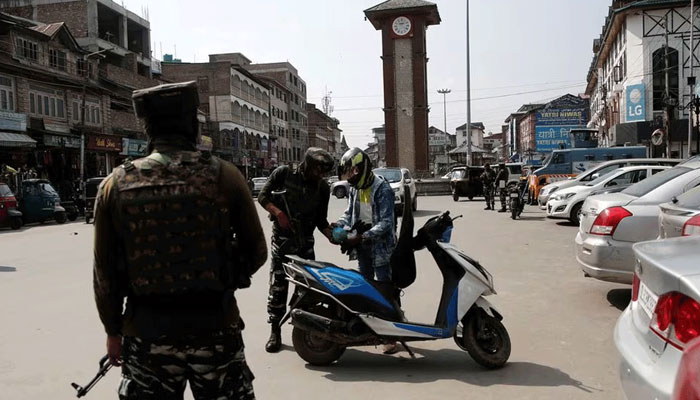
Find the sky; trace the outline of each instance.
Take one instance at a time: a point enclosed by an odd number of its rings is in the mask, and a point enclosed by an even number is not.
[[[321,109],[321,100],[327,90],[332,93],[333,117],[338,118],[349,145],[363,148],[372,140],[371,129],[384,124],[381,48],[381,35],[364,17],[363,10],[382,2],[375,0],[116,0],[135,13],[148,16],[151,26],[151,40],[155,57],[161,59],[164,53],[174,54],[185,62],[204,62],[213,53],[241,52],[254,62],[290,61],[307,84],[308,101]],[[611,0],[471,0],[469,4],[470,24],[471,120],[485,123],[486,131],[499,132],[505,118],[523,104],[549,101],[567,93],[578,94],[585,90],[586,77],[592,58],[592,43],[600,34]],[[440,25],[430,26],[427,32],[429,124],[444,130],[444,106],[446,110],[448,132],[454,133],[456,127],[465,123],[467,110],[466,43],[466,0],[437,0],[436,4],[442,20]],[[436,91],[444,88],[451,89],[443,105],[443,96]]]

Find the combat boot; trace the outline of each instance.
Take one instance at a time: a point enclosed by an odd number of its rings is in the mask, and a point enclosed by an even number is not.
[[[499,213],[503,213],[507,212],[507,209],[504,207],[499,210],[498,211]]]
[[[270,336],[266,344],[265,349],[269,353],[275,353],[279,352],[282,344],[281,339],[281,328],[275,323],[273,323]]]
[[[488,204],[484,209],[485,210],[491,210],[491,208]]]

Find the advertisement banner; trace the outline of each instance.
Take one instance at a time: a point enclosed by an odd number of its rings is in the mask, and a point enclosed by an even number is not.
[[[589,115],[589,110],[585,108],[576,108],[572,109],[544,109],[536,113],[536,126],[585,126],[589,120],[588,113]]]
[[[0,129],[5,130],[22,131],[26,131],[27,127],[27,119],[26,114],[17,113],[9,112],[0,112]]]
[[[570,148],[571,146],[569,132],[570,134],[571,129],[578,128],[585,128],[585,126],[575,125],[577,126],[535,126],[535,132],[536,152],[548,152],[552,150],[561,148],[560,144],[563,143],[565,148]]]
[[[646,119],[645,90],[644,84],[628,85],[626,91],[626,122],[643,121]]]
[[[95,135],[90,135],[86,137],[88,138],[87,146],[86,146],[88,150],[100,151],[121,152],[122,150],[122,139],[121,137],[102,135],[97,136]]]
[[[122,138],[122,150],[119,155],[136,156],[147,156],[147,148],[148,142],[144,140],[124,138]]]
[[[448,143],[448,139],[446,135],[441,133],[437,133],[433,134],[429,134],[429,145],[432,146],[443,146],[450,143]]]
[[[53,135],[43,134],[43,141],[45,146],[59,147],[74,148],[81,148],[81,141],[80,137],[59,136]]]

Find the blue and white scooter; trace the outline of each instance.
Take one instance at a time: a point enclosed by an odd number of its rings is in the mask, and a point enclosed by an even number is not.
[[[453,224],[448,211],[431,219],[413,236],[413,219],[409,214],[410,227],[403,227],[397,248],[410,253],[415,275],[414,251],[428,247],[443,276],[443,289],[434,325],[406,322],[396,300],[395,285],[366,280],[357,271],[338,267],[329,263],[307,260],[292,256],[283,264],[289,281],[296,285],[296,292],[292,299],[289,313],[294,327],[292,336],[294,348],[300,357],[312,365],[328,365],[339,359],[347,347],[399,342],[413,355],[406,342],[452,338],[460,348],[467,351],[476,362],[487,368],[500,368],[507,362],[512,348],[508,332],[501,322],[502,316],[484,297],[495,293],[492,277],[479,263],[448,243],[442,242],[445,232],[450,232]],[[399,265],[391,265],[395,274],[407,263],[405,257]],[[406,210],[402,225],[406,225]]]

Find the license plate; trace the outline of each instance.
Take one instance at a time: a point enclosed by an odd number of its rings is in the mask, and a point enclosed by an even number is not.
[[[658,298],[650,289],[646,287],[644,283],[640,283],[640,286],[638,300],[639,304],[649,317],[652,318],[654,312],[657,304]]]
[[[517,193],[511,193],[510,196],[512,198],[519,198],[519,194]]]

